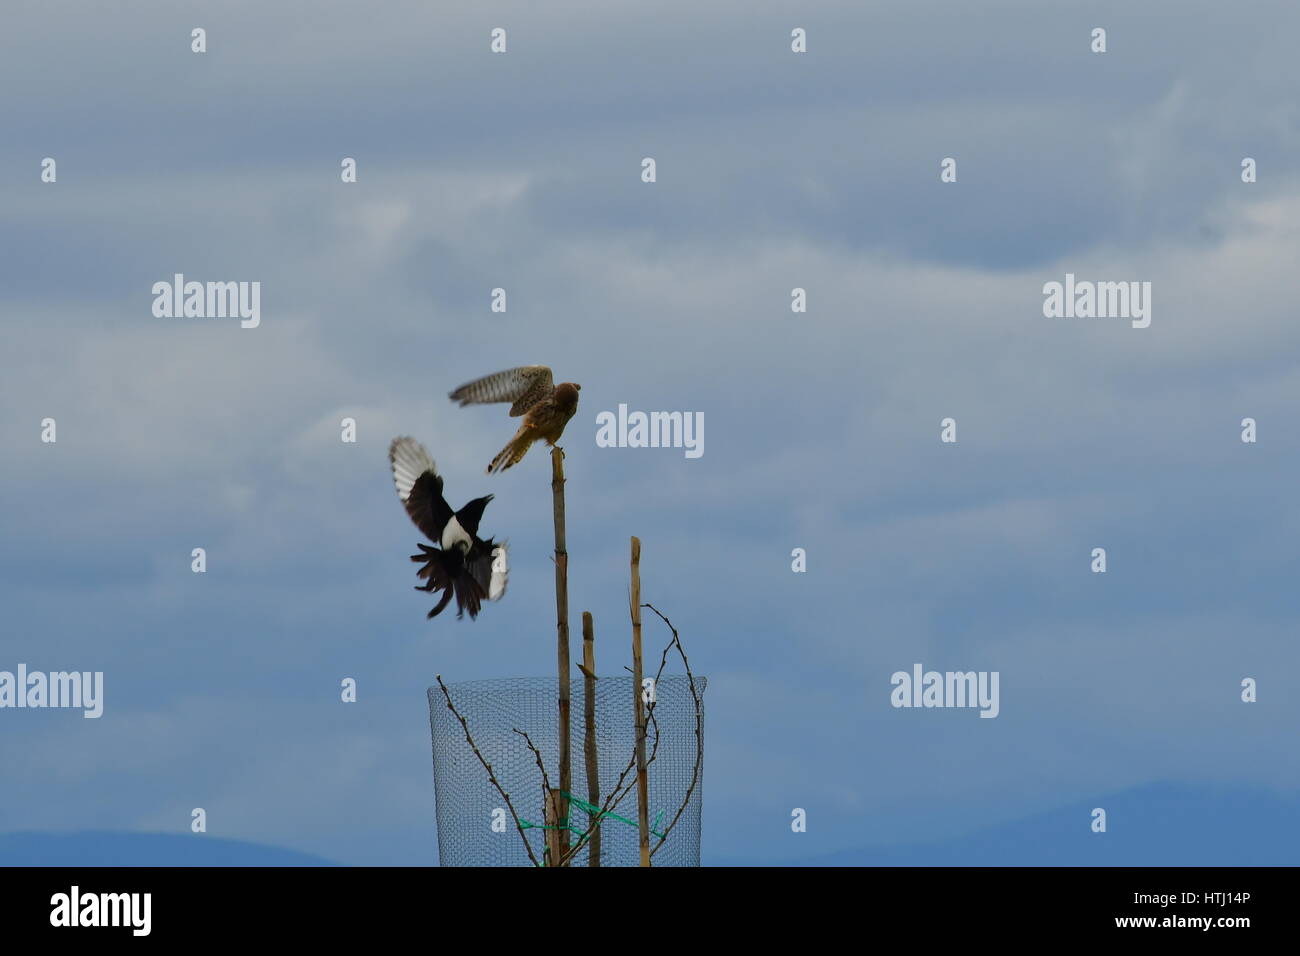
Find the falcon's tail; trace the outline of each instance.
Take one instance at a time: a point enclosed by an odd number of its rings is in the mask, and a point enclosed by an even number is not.
[[[526,424],[521,426],[509,443],[502,449],[487,467],[487,474],[493,474],[498,473],[507,469],[518,463],[524,457],[535,438],[531,433],[531,428]]]

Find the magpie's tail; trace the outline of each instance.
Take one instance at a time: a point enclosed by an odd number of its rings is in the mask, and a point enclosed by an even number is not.
[[[426,615],[431,619],[441,613],[448,605],[455,591],[454,579],[447,565],[450,556],[446,552],[422,544],[417,544],[423,553],[410,556],[410,561],[424,564],[417,573],[418,578],[426,582],[423,586],[416,585],[416,589],[428,592],[443,591],[440,602]]]
[[[481,608],[481,602],[486,596],[481,586],[470,573],[465,573],[453,579],[458,608],[458,618],[462,617],[464,612],[468,611],[472,620],[476,618]]]

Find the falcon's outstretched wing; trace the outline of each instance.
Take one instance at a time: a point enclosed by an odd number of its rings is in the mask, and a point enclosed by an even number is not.
[[[461,407],[471,404],[513,402],[509,413],[513,418],[522,415],[553,392],[554,387],[551,369],[546,366],[535,365],[520,367],[492,374],[462,385],[450,393],[450,398],[460,403]]]
[[[443,497],[443,479],[437,475],[434,463],[423,446],[410,437],[399,437],[391,443],[389,453],[395,486],[399,497],[413,523],[434,543],[440,543],[443,530],[454,513]]]

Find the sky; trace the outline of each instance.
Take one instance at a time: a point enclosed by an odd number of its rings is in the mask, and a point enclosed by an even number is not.
[[[620,673],[629,653],[627,539],[642,538],[642,595],[672,617],[706,690],[703,858],[772,863],[948,839],[1074,807],[1083,833],[1110,797],[1160,786],[1236,792],[1232,807],[1300,801],[1300,658],[1294,635],[1300,375],[1295,262],[1300,261],[1300,70],[1293,49],[1300,9],[1286,2],[691,3],[142,3],[10,4],[0,45],[0,436],[5,474],[0,487],[0,669],[103,671],[105,713],[0,708],[0,833],[96,831],[189,834],[193,807],[207,810],[207,834],[356,865],[437,862],[426,689],[434,682],[553,674],[555,647],[549,465],[540,447],[503,476],[482,471],[516,426],[501,406],[457,409],[446,393],[477,375],[537,362],[583,388],[565,435],[571,613],[593,612],[602,672]],[[483,530],[511,542],[510,592],[474,620],[428,619],[407,558],[418,537],[394,495],[385,452],[404,433],[428,445],[455,504],[492,492]],[[173,277],[261,283],[261,322],[154,316],[152,285]],[[999,673],[1000,713],[891,706],[891,674],[925,669]],[[1044,316],[1044,286],[1066,278],[1151,282],[1152,322]],[[620,407],[703,414],[705,450],[598,447],[597,415]],[[646,644],[658,650],[669,635],[648,620]],[[357,680],[357,703],[340,701],[342,678]],[[356,159],[357,183],[341,182],[342,158]],[[207,30],[207,53],[191,52],[193,28]],[[342,418],[356,420],[357,442],[340,441]],[[507,30],[507,53],[489,49],[495,27]],[[492,289],[507,290],[507,312],[491,311]]]

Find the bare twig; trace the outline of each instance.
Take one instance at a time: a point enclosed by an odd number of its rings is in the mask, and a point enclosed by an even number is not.
[[[544,810],[545,848],[544,859],[549,860],[551,866],[559,866],[564,856],[560,840],[560,835],[568,824],[561,819],[562,804],[567,807],[567,801],[561,796],[560,791],[551,787],[548,775],[540,752],[526,732],[512,727],[513,732],[521,736],[534,756],[541,775],[542,789],[542,803]]]
[[[543,805],[545,805],[546,795],[550,793],[552,789],[543,761],[542,755],[527,733],[516,728],[512,728],[513,732],[523,737],[528,747],[535,754],[536,763],[541,773],[542,783]]]
[[[702,702],[696,688],[695,680],[677,630],[666,616],[651,604],[647,603],[643,606],[654,612],[669,628],[673,635],[673,639],[665,649],[660,668],[661,674],[670,648],[675,646],[681,658],[688,677],[689,687],[695,706],[697,750],[691,781],[684,799],[669,825],[663,832],[651,855],[659,850],[689,804],[697,784],[702,764],[703,754]]]
[[[524,832],[524,828],[508,794],[498,780],[491,765],[482,754],[473,739],[465,717],[459,712],[452,701],[449,692],[440,675],[436,675],[436,679],[444,695],[448,708],[461,724],[466,740],[476,757],[486,770],[490,781],[505,802],[510,812],[522,842],[530,860],[535,867],[540,865]]]

